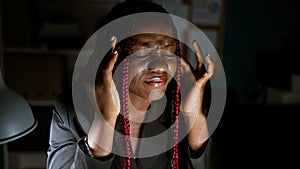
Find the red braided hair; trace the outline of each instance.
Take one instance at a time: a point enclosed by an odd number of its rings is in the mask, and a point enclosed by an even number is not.
[[[177,84],[175,94],[175,98],[174,103],[175,107],[174,114],[174,120],[173,118],[175,125],[174,123],[173,134],[173,142],[172,155],[171,164],[173,169],[177,169],[179,168],[179,164],[178,147],[178,137],[179,121],[178,116],[179,118],[180,106],[180,88],[181,70],[181,63],[180,58],[179,56],[177,67]],[[177,42],[176,47],[177,49],[175,50],[179,52],[179,45]]]
[[[129,97],[128,92],[129,94],[128,87],[129,87],[128,82],[128,72],[129,62],[127,57],[124,61],[123,68],[123,74],[122,93],[122,116],[118,116],[122,119],[120,119],[121,124],[121,128],[125,136],[125,140],[121,140],[123,144],[122,151],[122,169],[130,169],[131,162],[130,159],[131,153],[130,134],[129,111],[128,113],[128,101]]]

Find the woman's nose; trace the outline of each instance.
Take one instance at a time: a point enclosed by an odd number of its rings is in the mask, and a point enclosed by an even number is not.
[[[158,49],[153,52],[152,53],[151,59],[149,60],[148,69],[148,70],[155,71],[163,72],[167,70],[168,66],[168,64],[166,60],[163,55],[163,53],[161,49]]]

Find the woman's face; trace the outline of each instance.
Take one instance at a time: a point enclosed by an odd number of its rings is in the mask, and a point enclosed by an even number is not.
[[[177,56],[173,53],[175,53],[177,44],[175,39],[171,37],[159,34],[150,33],[146,34],[139,34],[134,37],[134,42],[132,45],[132,53],[129,57],[129,78],[130,82],[129,87],[129,91],[130,99],[140,99],[148,101],[155,100],[159,99],[164,96],[164,93],[168,84],[175,73],[177,69]]]

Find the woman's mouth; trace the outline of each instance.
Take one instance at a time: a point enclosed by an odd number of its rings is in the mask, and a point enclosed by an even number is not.
[[[167,80],[167,78],[165,77],[155,77],[145,80],[145,83],[151,86],[156,87],[164,86],[166,84]]]

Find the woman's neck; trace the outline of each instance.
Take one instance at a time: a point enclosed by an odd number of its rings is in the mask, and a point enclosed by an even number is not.
[[[150,105],[149,103],[145,104],[145,102],[141,102],[134,100],[129,99],[128,105],[129,117],[130,122],[139,123],[143,123],[145,117],[149,106]]]

